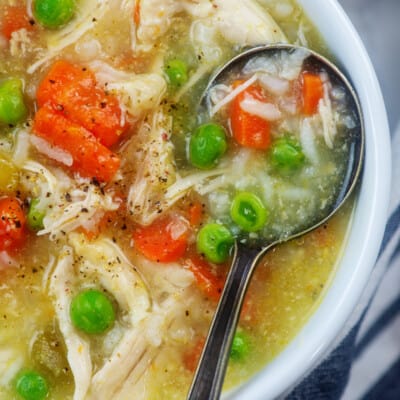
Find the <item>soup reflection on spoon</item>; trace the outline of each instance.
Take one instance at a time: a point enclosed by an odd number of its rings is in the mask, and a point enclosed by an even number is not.
[[[364,131],[360,106],[354,89],[340,70],[324,57],[308,49],[285,44],[253,48],[237,56],[217,71],[204,92],[200,105],[200,118],[203,127],[191,141],[189,149],[192,163],[196,163],[197,154],[211,144],[217,158],[222,135],[215,126],[228,127],[238,145],[232,155],[233,162],[228,169],[243,169],[243,183],[237,182],[234,188],[227,188],[233,198],[231,208],[225,214],[218,213],[220,225],[229,224],[230,231],[237,235],[232,266],[227,278],[188,397],[189,400],[211,400],[219,398],[229,358],[230,350],[245,294],[255,267],[268,250],[278,244],[304,234],[324,224],[343,204],[355,187],[361,173],[364,154]],[[223,234],[207,227],[198,234],[201,239],[214,247],[216,255],[228,245]],[[257,167],[245,173],[247,163]],[[258,175],[263,168],[268,174]]]

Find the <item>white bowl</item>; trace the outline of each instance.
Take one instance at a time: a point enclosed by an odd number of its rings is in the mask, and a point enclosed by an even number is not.
[[[245,384],[227,395],[230,400],[264,400],[276,398],[292,388],[318,364],[345,325],[346,321],[356,306],[371,274],[380,247],[385,225],[389,200],[391,163],[390,137],[385,108],[380,89],[372,64],[358,35],[345,13],[336,0],[299,0],[306,12],[322,34],[331,51],[338,61],[340,66],[353,83],[359,96],[364,116],[366,139],[366,156],[362,184],[348,241],[334,279],[320,306],[296,337],[279,356]]]

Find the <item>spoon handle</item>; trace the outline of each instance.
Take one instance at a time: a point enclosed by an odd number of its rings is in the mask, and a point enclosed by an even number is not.
[[[258,253],[237,244],[234,260],[226,281],[222,295],[211,325],[205,345],[187,398],[189,400],[215,400],[219,399],[226,370],[229,359],[230,350],[244,297],[254,268],[259,258]]]

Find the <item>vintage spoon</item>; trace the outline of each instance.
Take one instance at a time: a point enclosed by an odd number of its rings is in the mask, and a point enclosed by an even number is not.
[[[309,69],[318,71],[323,70],[328,74],[331,82],[339,83],[345,91],[349,99],[356,125],[352,130],[350,142],[348,147],[349,153],[346,169],[346,173],[341,186],[337,190],[334,201],[326,210],[324,215],[315,216],[304,225],[294,231],[251,246],[236,242],[233,261],[222,295],[212,322],[206,342],[188,395],[188,400],[215,400],[219,398],[229,358],[230,350],[245,294],[254,270],[258,263],[269,250],[276,245],[310,232],[323,224],[336,213],[352,192],[361,174],[364,155],[364,129],[360,105],[355,91],[343,73],[331,62],[315,52],[296,46],[284,44],[255,47],[242,53],[231,60],[220,69],[211,79],[204,93],[200,104],[203,109],[207,109],[207,94],[211,87],[218,83],[226,82],[229,76],[242,69],[245,64],[256,57],[281,52],[293,52],[299,49],[308,53],[304,61]]]

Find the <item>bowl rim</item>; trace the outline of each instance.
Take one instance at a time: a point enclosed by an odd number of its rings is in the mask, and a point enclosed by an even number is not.
[[[337,0],[326,0],[320,3],[313,0],[297,0],[321,33],[337,62],[352,82],[359,96],[364,116],[366,139],[366,150],[363,176],[346,244],[334,278],[319,306],[290,344],[270,363],[243,385],[223,396],[233,400],[248,398],[255,400],[273,399],[294,387],[323,358],[355,309],[374,267],[385,229],[390,196],[391,176],[391,164],[390,135],[385,106],[379,84],[374,69],[364,46],[352,23]],[[357,74],[348,72],[357,64]]]

